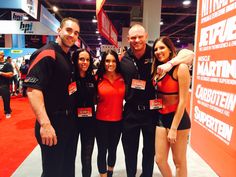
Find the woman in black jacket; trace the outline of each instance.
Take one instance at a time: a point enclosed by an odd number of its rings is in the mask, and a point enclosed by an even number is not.
[[[77,49],[73,54],[72,59],[75,65],[76,80],[77,88],[76,97],[77,115],[78,139],[80,134],[81,146],[81,151],[82,173],[82,177],[90,177],[92,169],[91,164],[92,152],[93,152],[95,136],[94,130],[95,128],[94,122],[95,118],[95,108],[94,103],[95,105],[96,91],[96,86],[95,79],[93,75],[93,60],[89,52],[84,49]]]

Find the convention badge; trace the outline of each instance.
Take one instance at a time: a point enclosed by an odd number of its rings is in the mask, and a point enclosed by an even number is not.
[[[162,100],[163,99],[152,99],[154,100],[150,100],[150,110],[159,109],[161,109],[163,107]]]
[[[142,90],[145,90],[146,82],[147,81],[135,79],[132,79],[131,88]]]
[[[77,89],[76,82],[71,82],[73,83],[70,83],[68,87],[68,91],[69,95],[72,95],[75,91],[76,93]]]
[[[92,108],[90,107],[86,107],[82,108],[77,108],[77,115],[79,118],[82,117],[92,117]]]

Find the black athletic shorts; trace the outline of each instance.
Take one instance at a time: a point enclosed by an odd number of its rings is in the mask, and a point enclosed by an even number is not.
[[[175,112],[171,112],[173,113],[165,114],[160,114],[159,112],[158,116],[156,126],[168,128],[170,128],[175,114]],[[191,122],[188,114],[186,110],[185,110],[182,118],[177,129],[180,130],[188,129],[191,128]]]

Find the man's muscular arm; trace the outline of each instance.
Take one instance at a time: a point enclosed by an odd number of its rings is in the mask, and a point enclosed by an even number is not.
[[[157,69],[157,73],[161,74],[161,73],[170,71],[173,66],[178,65],[181,63],[184,63],[190,65],[192,64],[194,56],[194,52],[190,50],[186,49],[181,49],[183,50],[180,50],[176,57],[172,58],[171,60],[164,64],[158,66]]]
[[[35,115],[41,127],[40,128],[40,133],[42,141],[42,144],[50,146],[55,145],[57,144],[57,140],[56,133],[54,129],[51,124],[47,114],[46,111],[44,103],[44,97],[42,91],[37,89],[32,88],[28,88],[27,90],[27,94],[31,105]]]

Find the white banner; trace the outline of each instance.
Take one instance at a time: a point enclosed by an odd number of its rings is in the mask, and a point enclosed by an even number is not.
[[[0,26],[4,26],[8,28],[0,28],[0,34],[26,34],[43,35],[57,35],[57,33],[51,30],[39,22],[33,21],[12,21],[0,20]]]

